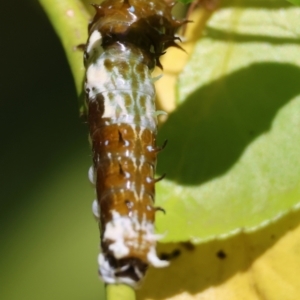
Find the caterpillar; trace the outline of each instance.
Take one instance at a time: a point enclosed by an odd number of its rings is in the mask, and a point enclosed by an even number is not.
[[[157,120],[158,113],[155,108],[155,90],[151,74],[155,66],[162,67],[159,58],[169,46],[181,48],[176,42],[175,30],[187,21],[176,20],[172,15],[171,10],[174,4],[168,4],[163,0],[106,0],[100,5],[93,4],[96,13],[88,28],[89,35],[84,52],[84,64],[86,69],[85,90],[90,139],[93,153],[93,165],[89,172],[89,177],[96,187],[97,198],[93,203],[93,211],[99,222],[101,245],[101,252],[98,257],[99,273],[105,283],[117,284],[122,283],[136,288],[144,276],[149,265],[156,267],[166,267],[169,263],[158,258],[155,247],[160,236],[154,233],[154,225],[155,213],[163,208],[154,206],[155,183],[162,178],[154,179],[157,155],[163,148],[156,145]]]

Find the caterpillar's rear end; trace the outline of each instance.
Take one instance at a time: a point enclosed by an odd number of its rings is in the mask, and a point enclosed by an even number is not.
[[[151,74],[156,64],[160,66],[159,57],[168,46],[176,46],[174,32],[183,23],[173,19],[171,12],[171,7],[162,0],[108,0],[95,6],[96,14],[89,27],[89,36],[84,56],[86,71],[85,91],[88,109],[88,119],[93,152],[93,166],[89,177],[96,183],[97,198],[93,206],[94,213],[99,219],[102,251],[98,258],[100,275],[106,283],[124,283],[135,287],[143,277],[149,265],[160,267],[168,266],[168,262],[160,260],[157,256],[155,248],[158,237],[154,232],[155,213],[159,208],[154,207],[155,187],[155,175],[156,158],[160,148],[156,146],[157,114],[155,108],[155,91]]]

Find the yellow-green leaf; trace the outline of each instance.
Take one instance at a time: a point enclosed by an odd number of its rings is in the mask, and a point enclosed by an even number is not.
[[[166,209],[167,214],[158,216],[158,231],[166,233],[164,240],[170,242],[190,240],[196,243],[217,237],[223,238],[241,231],[253,231],[274,221],[292,209],[298,209],[300,196],[300,95],[300,69],[299,8],[289,5],[284,1],[255,2],[251,1],[232,1],[226,3],[214,14],[207,24],[203,37],[198,40],[188,63],[179,77],[177,87],[177,107],[159,130],[159,140],[169,139],[168,146],[159,157],[158,169],[159,173],[167,172],[167,178],[158,185],[157,193],[159,204]]]

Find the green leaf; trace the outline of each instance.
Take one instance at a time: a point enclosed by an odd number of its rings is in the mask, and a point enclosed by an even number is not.
[[[160,182],[157,188],[157,202],[168,211],[166,215],[158,215],[157,226],[161,233],[166,232],[164,242],[190,240],[196,243],[217,237],[224,238],[243,230],[247,232],[255,230],[272,222],[293,209],[298,209],[300,196],[300,95],[300,69],[299,8],[288,5],[283,1],[262,1],[256,6],[253,1],[232,1],[224,4],[212,17],[207,25],[205,35],[197,42],[193,53],[183,72],[179,77],[177,88],[177,100],[178,106],[159,131],[160,144],[167,137],[169,142],[167,149],[159,156],[158,173],[167,173],[167,180]]]
[[[184,4],[188,4],[194,1],[192,0],[179,0],[177,1]]]
[[[300,1],[298,0],[286,0],[289,2],[295,5],[300,5]]]

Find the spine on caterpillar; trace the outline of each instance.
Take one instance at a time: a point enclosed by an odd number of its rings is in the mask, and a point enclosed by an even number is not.
[[[169,262],[158,259],[155,248],[159,236],[154,233],[155,212],[160,208],[154,207],[155,187],[154,178],[157,154],[161,148],[156,146],[157,116],[155,108],[155,91],[151,74],[156,64],[160,66],[159,57],[168,46],[180,47],[175,43],[174,31],[184,22],[173,19],[171,12],[172,5],[168,5],[162,0],[107,0],[95,6],[96,14],[89,26],[89,36],[84,54],[84,62],[86,69],[85,91],[88,110],[88,121],[93,153],[93,165],[89,174],[91,180],[96,186],[97,199],[93,202],[93,211],[99,222],[102,250],[98,258],[100,275],[106,283],[124,283],[136,287],[144,276],[148,266],[161,267],[167,266]]]

